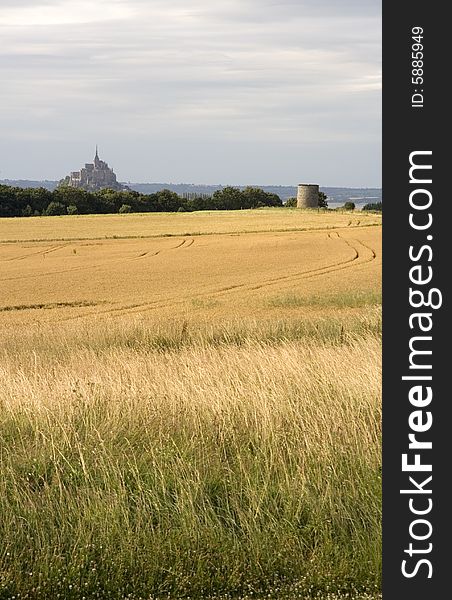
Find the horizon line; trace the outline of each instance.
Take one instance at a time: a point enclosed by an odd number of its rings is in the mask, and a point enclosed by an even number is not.
[[[195,183],[191,182],[149,181],[129,181],[123,180],[118,182],[122,184],[135,185],[187,185],[194,186],[217,187],[217,186],[226,187],[230,186],[235,187],[243,187],[247,186],[256,187],[298,187],[298,184],[280,184],[236,183]],[[351,189],[382,189],[382,185],[377,186],[365,185],[358,186],[356,185],[326,185],[318,184],[320,188]],[[9,181],[13,182],[17,181],[30,182],[41,182],[58,183],[61,179],[49,179],[5,178],[0,180],[0,182],[4,182]]]

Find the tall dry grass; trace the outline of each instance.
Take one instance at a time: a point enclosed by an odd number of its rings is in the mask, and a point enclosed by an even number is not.
[[[112,328],[92,323],[89,335],[71,328],[6,335],[1,358],[0,427],[2,442],[0,461],[0,598],[200,598],[217,594],[266,595],[273,598],[326,597],[331,593],[379,590],[380,560],[380,346],[378,314],[371,310],[359,326],[337,329],[337,322],[245,324],[195,331],[189,323],[157,331],[137,324],[117,324]]]

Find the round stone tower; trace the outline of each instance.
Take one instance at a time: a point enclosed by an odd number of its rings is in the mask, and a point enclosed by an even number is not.
[[[297,208],[317,208],[319,199],[319,185],[315,184],[299,184],[297,194]]]

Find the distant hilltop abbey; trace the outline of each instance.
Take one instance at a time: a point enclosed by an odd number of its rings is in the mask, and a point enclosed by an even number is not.
[[[113,169],[109,167],[107,163],[99,159],[97,144],[96,151],[93,163],[86,163],[84,168],[78,171],[71,172],[70,175],[61,180],[60,185],[65,185],[71,187],[83,189],[87,191],[95,191],[103,189],[124,190],[129,188],[119,183]]]

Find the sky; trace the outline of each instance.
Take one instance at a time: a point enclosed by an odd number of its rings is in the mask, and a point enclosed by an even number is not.
[[[257,185],[293,185],[303,182],[324,186],[377,187],[381,186],[381,0],[0,0],[0,179],[58,179],[92,161],[97,143],[100,157],[113,167],[120,181]]]

